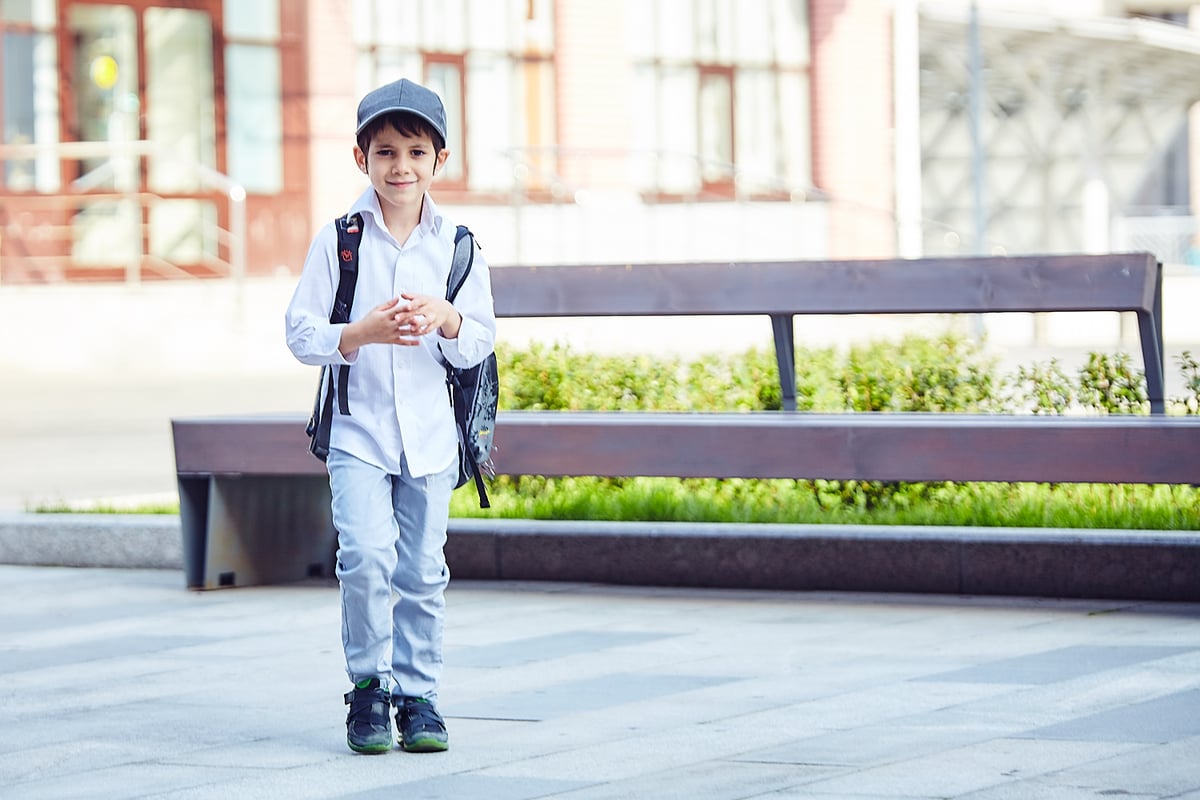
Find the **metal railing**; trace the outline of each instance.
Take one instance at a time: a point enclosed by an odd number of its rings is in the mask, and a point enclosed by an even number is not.
[[[246,191],[242,185],[211,167],[181,158],[174,150],[150,141],[140,140],[128,142],[69,142],[34,144],[0,145],[0,163],[47,159],[103,159],[100,163],[59,191],[0,193],[0,210],[37,208],[77,213],[102,203],[124,202],[139,211],[127,230],[128,241],[136,243],[125,260],[125,280],[130,283],[140,283],[145,263],[150,263],[163,271],[183,276],[191,275],[186,270],[155,253],[146,245],[145,222],[147,210],[156,202],[168,199],[155,193],[142,191],[131,182],[116,179],[131,160],[152,158],[183,167],[193,173],[200,187],[223,195],[228,205],[228,229],[215,225],[215,230],[203,231],[217,241],[218,249],[212,259],[222,266],[228,277],[240,280],[246,275]],[[17,240],[17,247],[27,251],[26,238],[39,242],[56,239],[70,241],[74,235],[72,223],[57,225],[45,220],[35,221],[32,232],[13,220],[13,214],[5,213],[0,216],[0,237]],[[50,258],[71,263],[74,256],[65,245],[62,253],[38,258]],[[220,248],[224,249],[226,257],[220,258]]]
[[[1199,228],[1197,218],[1186,213],[1190,209],[1166,207],[1154,214],[1132,215],[1117,218],[1114,222],[1113,236],[1115,249],[1121,251],[1146,251],[1154,253],[1163,264],[1200,266],[1200,247],[1198,243]]]
[[[741,168],[730,162],[707,158],[699,154],[655,148],[633,149],[629,148],[569,147],[556,145],[510,147],[498,153],[512,165],[513,194],[523,196],[535,192],[549,195],[558,202],[578,202],[592,194],[604,194],[607,187],[620,186],[611,191],[649,203],[666,197],[689,202],[707,200],[744,200],[767,196],[795,201],[828,200],[824,191],[810,184],[800,185],[779,175]],[[630,181],[628,176],[640,176],[640,181]]]

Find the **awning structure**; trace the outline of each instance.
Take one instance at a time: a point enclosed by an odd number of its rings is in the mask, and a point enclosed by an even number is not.
[[[1143,19],[1081,17],[1067,18],[979,9],[978,17],[984,103],[978,120],[985,152],[986,251],[1007,253],[1068,252],[1084,249],[1098,207],[1101,221],[1131,213],[1133,206],[1163,203],[1169,182],[1187,174],[1187,111],[1200,100],[1200,35],[1180,26]],[[918,13],[922,236],[925,253],[932,255],[969,251],[975,235],[970,101],[969,3],[921,2]]]

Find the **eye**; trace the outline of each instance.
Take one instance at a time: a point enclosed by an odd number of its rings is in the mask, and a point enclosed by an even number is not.
[[[410,151],[413,158],[420,158],[424,156],[427,152],[422,148],[414,148]]]
[[[393,150],[389,147],[381,147],[376,150],[376,155],[383,157],[389,157],[393,154]]]

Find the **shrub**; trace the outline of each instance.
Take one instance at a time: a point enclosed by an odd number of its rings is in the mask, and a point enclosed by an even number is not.
[[[1176,358],[1184,380],[1184,390],[1185,394],[1173,403],[1185,414],[1200,414],[1200,363],[1192,355],[1190,351],[1184,351]]]
[[[1149,405],[1144,372],[1134,368],[1129,353],[1110,354],[1090,353],[1086,364],[1079,370],[1079,401],[1081,406],[1106,414],[1143,414],[1149,412]]]
[[[994,364],[984,358],[977,344],[960,336],[948,334],[933,340],[909,335],[896,344],[886,343],[851,347],[838,377],[847,411],[985,411],[998,409],[997,385],[993,376]]]
[[[1031,413],[1039,415],[1062,415],[1075,403],[1077,392],[1071,378],[1061,368],[1056,358],[1047,363],[1035,363],[1028,367],[1019,366],[1011,386],[1013,392],[1010,396],[1010,404],[1018,409],[1025,408]]]

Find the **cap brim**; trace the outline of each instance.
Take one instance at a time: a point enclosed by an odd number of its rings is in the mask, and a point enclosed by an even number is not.
[[[366,127],[379,118],[392,113],[404,113],[411,114],[425,121],[445,140],[446,136],[445,132],[441,130],[438,123],[425,113],[408,108],[398,107],[390,107],[378,111],[366,118],[358,127],[356,131],[356,136],[360,134]]]

